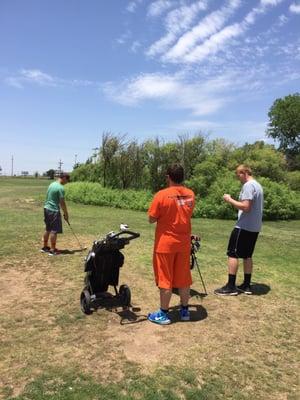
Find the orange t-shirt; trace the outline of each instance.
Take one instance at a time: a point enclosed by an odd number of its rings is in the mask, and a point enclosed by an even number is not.
[[[161,253],[188,252],[191,247],[191,218],[195,202],[195,196],[193,191],[183,186],[172,186],[158,192],[155,196],[148,211],[148,215],[157,219],[157,223],[155,237],[154,251]]]

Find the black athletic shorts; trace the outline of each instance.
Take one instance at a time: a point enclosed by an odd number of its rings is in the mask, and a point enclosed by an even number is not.
[[[227,252],[227,256],[234,258],[251,258],[255,247],[256,242],[259,232],[253,232],[245,230],[238,228],[234,228],[231,234],[228,245]]]
[[[58,212],[47,210],[49,209],[44,208],[44,220],[46,227],[46,231],[51,232],[58,233],[62,233],[62,223],[61,214],[59,210]]]

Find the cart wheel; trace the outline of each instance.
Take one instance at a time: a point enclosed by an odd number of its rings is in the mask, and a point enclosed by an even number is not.
[[[85,290],[83,290],[81,294],[80,299],[81,308],[82,312],[88,315],[92,314],[91,305],[91,297],[89,292],[86,288]]]
[[[126,306],[130,306],[131,302],[131,292],[128,286],[124,284],[125,285],[121,285],[119,289],[119,295],[123,304]]]

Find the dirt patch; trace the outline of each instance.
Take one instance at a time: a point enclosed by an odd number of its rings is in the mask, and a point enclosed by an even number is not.
[[[120,307],[99,309],[89,317],[82,314],[79,305],[79,296],[83,286],[83,254],[79,253],[70,254],[55,258],[38,253],[21,261],[11,260],[1,265],[0,286],[0,314],[2,346],[0,352],[0,382],[3,387],[12,388],[14,396],[22,391],[30,376],[36,376],[48,366],[52,368],[75,368],[93,376],[100,382],[106,383],[108,378],[117,382],[123,379],[127,361],[136,364],[141,372],[147,374],[152,372],[159,366],[188,364],[195,367],[200,374],[205,371],[208,365],[212,371],[221,363],[224,356],[233,356],[239,363],[251,360],[256,352],[257,340],[262,348],[273,350],[264,357],[269,357],[270,362],[284,365],[282,353],[275,351],[278,338],[274,332],[281,332],[286,325],[284,315],[290,316],[296,309],[296,305],[292,302],[283,306],[276,299],[272,300],[259,296],[247,297],[219,298],[211,294],[204,298],[196,294],[201,284],[197,280],[194,286],[196,295],[191,298],[191,322],[180,322],[178,314],[179,298],[175,293],[172,298],[170,312],[173,323],[168,326],[160,326],[150,323],[146,318],[148,313],[157,309],[159,296],[151,277],[146,278],[134,272],[126,263],[121,272],[121,282],[128,282],[132,292],[132,308],[124,309]],[[282,318],[274,321],[272,334],[267,334],[269,321],[280,311]],[[60,245],[65,246],[68,239],[63,239]],[[212,294],[213,288],[208,285],[208,291]],[[89,243],[89,239],[84,238],[83,242]],[[260,362],[253,360],[258,366]],[[285,337],[279,339],[285,341]]]

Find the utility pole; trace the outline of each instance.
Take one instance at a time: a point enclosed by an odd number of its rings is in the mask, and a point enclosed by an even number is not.
[[[76,167],[77,163],[77,156],[79,155],[75,154],[74,167]]]
[[[60,158],[58,165],[58,169],[59,175],[62,171],[62,165],[63,163]]]
[[[11,176],[15,175],[14,174],[14,158],[12,154],[11,161]]]
[[[94,162],[95,164],[97,160],[97,157],[98,153],[97,153],[99,149],[97,146],[96,148],[91,149],[93,150],[93,153],[94,151],[92,158],[93,156]]]

